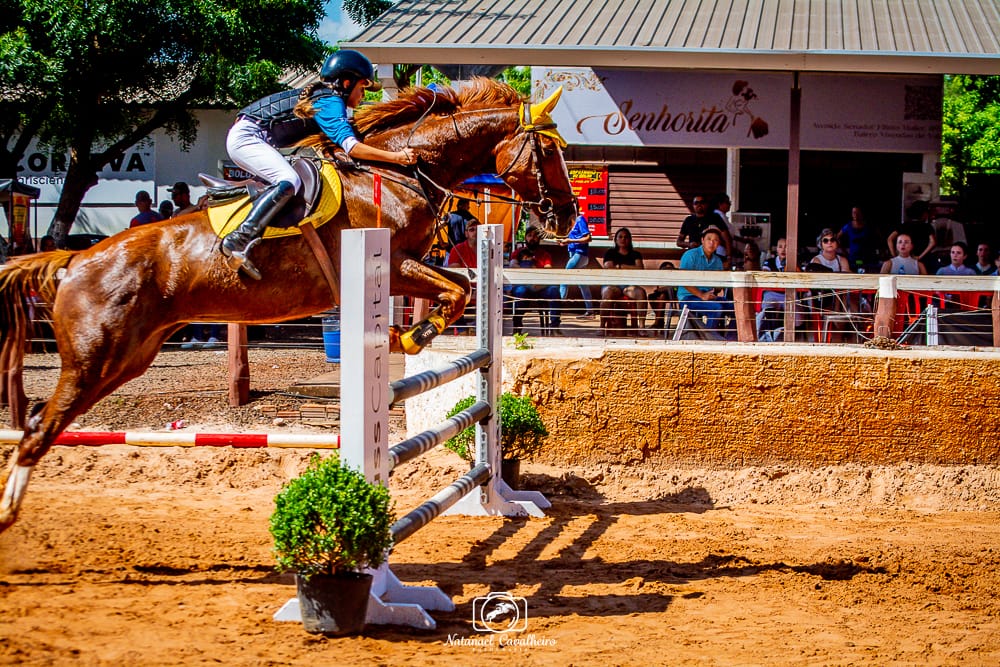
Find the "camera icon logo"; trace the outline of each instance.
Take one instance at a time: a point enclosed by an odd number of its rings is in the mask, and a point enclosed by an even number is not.
[[[508,592],[492,592],[484,597],[477,597],[473,599],[473,629],[478,632],[502,633],[513,632],[521,632],[527,630],[527,602],[525,598],[512,595]]]

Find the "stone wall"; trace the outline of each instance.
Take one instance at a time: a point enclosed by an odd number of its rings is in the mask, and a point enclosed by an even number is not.
[[[840,463],[892,464],[906,461],[930,463],[1000,463],[1000,353],[980,350],[922,350],[886,351],[843,346],[767,345],[646,344],[594,346],[554,345],[546,344],[531,350],[503,349],[504,388],[533,397],[549,430],[547,453],[538,460],[559,465],[656,461],[733,466],[760,465],[782,462],[819,464]],[[407,404],[408,427],[412,434],[438,422],[458,399],[473,392],[472,379],[468,377]],[[433,349],[407,361],[407,375],[442,364],[461,352]]]

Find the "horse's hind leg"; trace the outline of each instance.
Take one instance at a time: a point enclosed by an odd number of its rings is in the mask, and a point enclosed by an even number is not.
[[[37,406],[28,420],[20,443],[0,481],[4,492],[0,500],[0,534],[13,524],[17,518],[33,468],[48,451],[56,439],[75,417],[85,412],[98,401],[129,380],[141,374],[152,362],[166,338],[172,333],[172,329],[163,332],[153,333],[142,343],[134,346],[119,339],[78,337],[74,340],[60,338],[59,345],[62,358],[62,369],[56,389],[52,396],[39,410]]]

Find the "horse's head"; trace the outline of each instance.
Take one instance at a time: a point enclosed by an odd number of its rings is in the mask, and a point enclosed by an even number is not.
[[[561,87],[547,99],[537,104],[522,103],[519,113],[520,130],[500,143],[495,152],[497,173],[528,205],[547,235],[565,237],[572,227],[577,214],[577,199],[573,193],[562,151],[567,144],[558,132],[550,114],[556,105],[562,92]]]

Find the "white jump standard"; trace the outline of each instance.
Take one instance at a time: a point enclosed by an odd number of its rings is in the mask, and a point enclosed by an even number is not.
[[[500,425],[498,411],[501,377],[502,258],[500,225],[480,225],[478,251],[477,350],[437,370],[428,371],[388,384],[388,347],[389,301],[388,269],[389,231],[382,229],[347,230],[342,233],[342,280],[341,455],[346,463],[362,471],[369,480],[386,484],[392,468],[425,453],[475,423],[476,427],[476,460],[471,470],[392,525],[393,542],[400,543],[443,513],[485,516],[544,516],[542,510],[551,506],[541,493],[514,491],[500,479]],[[468,409],[423,432],[390,448],[387,443],[389,406],[477,370],[479,374],[475,403]],[[426,610],[454,611],[454,602],[437,587],[407,586],[398,581],[388,562],[375,571],[367,623],[408,625],[431,630],[437,626]],[[276,621],[301,621],[298,600],[294,597],[273,616]]]

